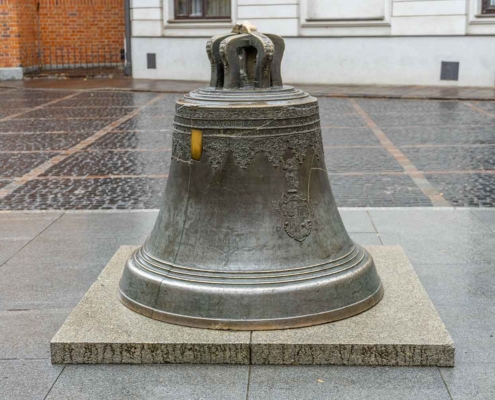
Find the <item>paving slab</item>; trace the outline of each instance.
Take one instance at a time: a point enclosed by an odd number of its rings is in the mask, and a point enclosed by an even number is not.
[[[425,208],[421,209],[381,209],[369,210],[369,214],[376,228],[379,233],[394,232],[399,232],[408,234],[438,234],[444,236],[471,233],[492,233],[488,227],[483,224],[478,217],[472,214],[468,209],[460,210],[452,208]],[[495,216],[495,212],[491,210],[489,212]]]
[[[104,212],[67,212],[44,232],[44,236],[50,235],[54,237],[95,236],[134,236],[138,238],[145,238],[151,231],[158,215],[158,210],[143,210],[139,212],[116,211]]]
[[[386,367],[365,368],[357,367],[325,366],[253,366],[251,370],[249,399],[256,400],[266,399],[301,400],[326,399],[353,400],[357,399],[378,400],[451,400],[437,368],[422,368],[404,367],[400,368]]]
[[[457,264],[429,263],[415,263],[414,267],[427,292],[431,298],[447,328],[451,334],[456,344],[456,359],[483,362],[491,362],[495,356],[495,314],[493,308],[493,298],[495,291],[493,286],[494,276],[493,263],[478,263],[475,258],[482,257],[485,250],[481,250],[480,254],[473,256],[473,260],[465,262],[459,257]],[[464,247],[457,243],[457,246],[452,245],[442,258],[450,258],[454,255],[465,253]],[[418,245],[417,250],[413,250],[410,245],[404,242],[407,253],[419,253],[422,249],[431,255],[425,242],[422,246]],[[388,242],[388,234],[384,234],[384,241]],[[438,253],[438,260],[441,261],[442,256]],[[434,238],[429,237],[430,241],[435,242]]]
[[[495,232],[495,211],[493,210],[474,209],[470,211],[482,221],[483,225],[484,224],[488,227],[494,232]]]
[[[493,307],[495,272],[492,264],[465,263],[467,264],[414,264],[414,268],[456,345],[456,363],[461,361],[478,362],[492,362],[495,358],[495,311]]]
[[[349,235],[353,241],[363,246],[380,246],[381,244],[379,237],[376,233],[351,232],[350,231]]]
[[[9,238],[7,239],[0,239],[0,266],[10,259],[12,257],[27,244],[29,243],[31,239],[25,238]]]
[[[48,359],[50,356],[49,344],[50,340],[60,327],[70,313],[70,309],[36,310],[18,309],[0,310],[0,359],[22,359],[43,358]]]
[[[1,224],[0,235],[0,239],[11,238],[33,238],[48,227],[62,215],[62,212],[36,213],[8,212],[2,212],[0,215]]]
[[[351,209],[340,209],[339,212],[341,216],[345,226],[347,232],[352,233],[377,233],[368,214],[367,210]]]
[[[454,366],[454,344],[433,305],[400,247],[368,247],[374,258],[385,288],[385,296],[378,305],[364,313],[348,319],[314,327],[288,330],[248,332],[217,331],[184,327],[153,320],[133,312],[123,306],[117,298],[118,283],[126,260],[136,247],[122,246],[52,340],[51,345],[52,362],[57,364],[186,363],[273,364],[312,364],[426,366]]]
[[[115,400],[129,399],[136,400],[162,399],[170,400],[213,399],[218,400],[247,399],[248,366],[202,365],[100,365],[72,365],[66,367],[45,400],[92,400],[96,399]]]
[[[474,304],[464,306],[438,306],[437,309],[442,319],[445,323],[456,344],[456,360],[464,362],[489,363],[495,361],[495,312],[493,305],[489,306],[488,305],[478,306]]]
[[[34,260],[30,263],[9,261],[1,267],[0,292],[0,309],[32,309],[71,308],[75,307],[101,272],[102,268],[101,263],[91,265],[83,264],[74,265],[68,260],[66,264],[51,264],[46,260],[40,264]]]
[[[495,258],[495,234],[491,233],[469,233],[461,229],[446,231],[442,234],[439,231],[424,229],[422,233],[419,229],[416,233],[409,232],[391,232],[379,233],[382,243],[386,246],[399,244],[402,246],[414,265],[419,264],[475,264],[492,263]]]
[[[495,296],[495,269],[493,263],[465,263],[463,264],[415,264],[414,267],[427,292],[435,305],[436,306],[471,306],[477,309],[480,307],[492,307]]]
[[[441,373],[444,379],[453,400],[489,400],[495,398],[495,363],[460,363],[453,369],[441,369]]]
[[[63,366],[55,366],[50,364],[49,360],[0,360],[0,398],[7,400],[11,399],[20,400],[27,400],[44,399],[55,381],[62,371]]]
[[[135,245],[143,244],[147,234],[137,236],[129,236],[107,235],[103,237],[100,235],[78,235],[75,231],[71,236],[67,231],[65,235],[54,234],[46,232],[33,240],[10,260],[18,265],[22,264],[55,265],[76,265],[80,266],[87,265],[91,266],[97,264],[105,265],[111,258],[122,244]]]

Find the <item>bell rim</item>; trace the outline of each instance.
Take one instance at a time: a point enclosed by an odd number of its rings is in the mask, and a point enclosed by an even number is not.
[[[144,305],[130,298],[119,288],[118,293],[118,297],[122,304],[132,311],[136,312],[148,318],[167,323],[193,328],[217,330],[250,331],[277,330],[304,328],[333,322],[346,319],[362,313],[376,306],[382,299],[384,295],[384,289],[381,280],[379,286],[374,293],[359,301],[343,307],[318,313],[282,318],[238,320],[228,320],[186,316],[167,312]]]
[[[365,257],[341,270],[329,275],[310,276],[309,279],[271,282],[260,285],[233,284],[225,280],[221,282],[193,282],[180,279],[172,275],[160,276],[136,263],[136,258],[132,256],[128,259],[119,285],[119,300],[130,309],[153,319],[169,323],[207,329],[256,330],[285,329],[302,327],[331,322],[354,316],[369,309],[381,299],[382,284],[371,256],[365,249],[356,244]],[[298,302],[285,310],[283,304],[295,301],[297,295]],[[147,295],[142,295],[136,288],[147,286]],[[273,304],[273,310],[268,312],[266,307]],[[219,303],[227,306],[218,308]],[[198,303],[202,305],[198,310]]]

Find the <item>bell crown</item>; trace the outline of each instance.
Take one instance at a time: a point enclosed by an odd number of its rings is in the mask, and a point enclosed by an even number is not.
[[[284,40],[280,36],[272,34],[265,34],[258,32],[256,26],[247,21],[235,25],[232,32],[212,37],[207,43],[206,48],[211,67],[210,87],[218,90],[227,89],[235,90],[244,89],[267,89],[283,87],[281,72],[281,63],[285,47]]]

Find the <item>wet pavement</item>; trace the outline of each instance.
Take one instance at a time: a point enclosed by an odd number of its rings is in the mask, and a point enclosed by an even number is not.
[[[112,91],[106,90],[91,91],[23,89],[0,89],[0,210],[93,209],[143,209],[159,207],[160,193],[165,186],[170,163],[174,104],[181,94]],[[323,140],[327,167],[337,204],[342,207],[460,206],[477,207],[493,207],[495,203],[495,101],[414,100],[339,98],[319,97]]]
[[[289,85],[293,85],[316,96],[337,97],[412,99],[442,99],[479,100],[490,100],[495,101],[495,87],[470,87],[448,86],[396,85],[359,85],[341,84],[337,85],[319,84],[304,84],[289,82]],[[61,89],[84,90],[92,89],[121,90],[148,92],[185,93],[207,85],[205,81],[154,80],[144,79],[133,79],[122,76],[114,76],[114,77],[91,79],[42,79],[0,82],[0,88],[5,87],[20,89]]]

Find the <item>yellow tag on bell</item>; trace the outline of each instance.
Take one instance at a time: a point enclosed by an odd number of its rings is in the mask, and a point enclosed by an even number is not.
[[[199,161],[201,158],[203,148],[202,141],[202,130],[192,129],[191,136],[191,158],[194,160]]]

